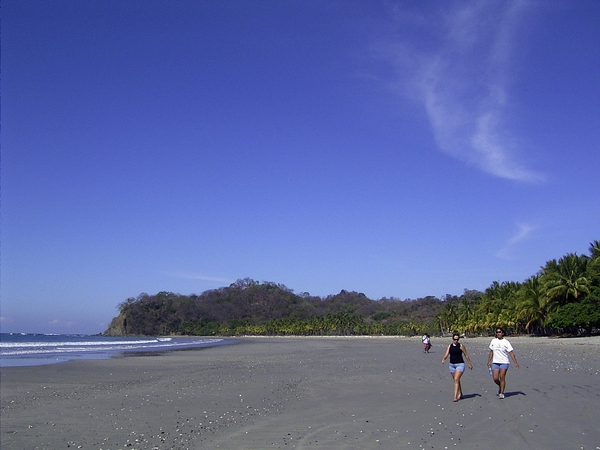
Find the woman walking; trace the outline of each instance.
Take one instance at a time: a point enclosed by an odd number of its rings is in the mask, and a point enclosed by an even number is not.
[[[489,346],[490,350],[488,360],[488,366],[492,371],[493,380],[498,387],[498,391],[497,396],[501,399],[505,399],[505,382],[506,374],[510,364],[509,357],[511,357],[517,369],[520,369],[516,359],[513,348],[509,341],[504,338],[504,330],[498,326],[495,332],[496,336],[491,342]]]
[[[454,382],[454,402],[456,402],[462,398],[463,394],[460,380],[465,368],[465,364],[463,358],[463,354],[467,361],[471,371],[473,367],[467,352],[465,346],[459,342],[460,336],[458,333],[454,333],[452,342],[448,347],[442,359],[442,364],[444,364],[446,359],[450,356],[449,370]]]

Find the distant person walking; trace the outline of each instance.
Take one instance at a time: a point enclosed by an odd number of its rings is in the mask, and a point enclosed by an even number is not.
[[[506,374],[510,364],[509,357],[510,356],[514,362],[516,368],[519,369],[519,365],[516,359],[513,348],[509,341],[503,337],[505,334],[503,329],[497,326],[495,333],[495,337],[491,342],[489,346],[490,350],[488,360],[488,367],[491,368],[493,379],[498,388],[497,396],[501,399],[505,399],[505,390]]]
[[[470,370],[474,369],[473,368],[465,346],[459,342],[460,336],[458,333],[453,333],[452,342],[448,347],[442,359],[442,364],[444,364],[446,359],[450,356],[449,370],[454,382],[454,397],[453,401],[456,402],[462,398],[463,394],[460,380],[465,368],[465,364],[463,358],[463,354],[466,359]]]
[[[425,334],[424,334],[422,338],[423,348],[423,352],[428,354],[431,347],[431,341],[430,337],[427,333]]]

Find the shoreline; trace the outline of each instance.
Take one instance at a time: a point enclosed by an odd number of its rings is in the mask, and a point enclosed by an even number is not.
[[[507,448],[595,448],[600,445],[600,432],[596,411],[600,396],[600,338],[553,339],[509,336],[522,369],[509,369],[505,400],[495,397],[495,385],[487,373],[487,346],[491,338],[463,338],[475,369],[463,375],[464,400],[452,403],[452,381],[441,358],[450,339],[434,338],[431,354],[423,354],[420,338],[406,337],[239,337],[240,344],[105,360],[73,361],[57,365],[1,368],[1,433],[2,449],[55,449],[64,448],[123,449],[223,448],[232,449],[297,448]]]

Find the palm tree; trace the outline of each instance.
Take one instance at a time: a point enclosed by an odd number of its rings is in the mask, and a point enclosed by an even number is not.
[[[450,328],[454,326],[457,318],[456,307],[454,303],[447,302],[441,313],[436,315],[435,323],[440,326],[441,334],[443,335],[450,332]]]
[[[501,311],[504,298],[506,294],[505,290],[503,287],[504,283],[497,282],[499,281],[494,281],[491,286],[484,291],[482,307],[485,312],[489,314],[490,313],[497,315],[499,315]]]
[[[588,274],[590,278],[590,282],[596,286],[600,286],[600,241],[596,240],[590,243],[589,252],[590,250],[590,259],[587,266]]]
[[[486,328],[484,325],[484,317],[480,310],[475,307],[466,325],[465,332],[473,333],[478,334],[483,332]]]
[[[434,328],[439,329],[441,334],[443,334],[445,319],[443,316],[443,313],[437,313],[435,317],[434,322],[433,324]]]
[[[529,333],[533,330],[543,328],[547,315],[547,304],[540,281],[539,275],[534,275],[523,283],[517,295],[518,299],[517,308],[517,316],[519,320],[523,320],[525,323],[524,327]]]
[[[478,306],[477,313],[480,318],[481,322],[478,327],[481,331],[498,326],[503,326],[509,328],[515,328],[517,323],[516,300],[516,295],[520,287],[520,283],[512,282],[502,282],[494,281],[490,287],[486,289]]]
[[[600,240],[596,240],[589,244],[591,245],[589,249],[590,253],[590,258],[593,260],[600,258]]]
[[[468,299],[463,297],[458,305],[457,312],[457,326],[462,330],[464,330],[469,322],[470,319],[473,314],[473,305]]]
[[[541,283],[546,294],[550,310],[554,310],[564,304],[578,300],[582,295],[589,294],[590,290],[590,280],[587,275],[587,266],[590,258],[584,255],[580,256],[576,254],[567,254],[558,261],[554,260],[548,261],[542,270]]]

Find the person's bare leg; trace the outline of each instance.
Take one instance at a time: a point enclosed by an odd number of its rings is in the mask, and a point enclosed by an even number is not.
[[[507,369],[500,369],[499,372],[499,379],[500,383],[499,384],[500,390],[500,394],[504,395],[505,387],[505,381]]]
[[[502,390],[502,388],[500,378],[500,370],[496,369],[494,369],[493,372],[493,380],[496,385],[497,383],[498,389],[498,394],[500,394]]]
[[[462,390],[461,386],[460,379],[462,375],[462,372],[457,370],[452,374],[454,382],[454,401],[458,401],[462,396]]]

